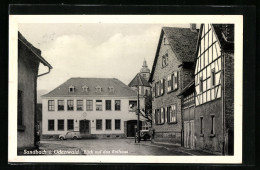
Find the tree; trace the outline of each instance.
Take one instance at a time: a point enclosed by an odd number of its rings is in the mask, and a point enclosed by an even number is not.
[[[145,108],[140,111],[140,116],[141,116],[146,119],[146,121],[150,123],[152,126],[152,95],[150,94],[148,95],[146,95],[145,98]]]

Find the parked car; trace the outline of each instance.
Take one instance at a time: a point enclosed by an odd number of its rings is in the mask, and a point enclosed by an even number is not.
[[[150,130],[140,130],[140,140],[143,139],[144,141],[149,140],[151,139],[151,135],[149,131]],[[138,138],[138,134],[136,134],[136,138]]]
[[[65,133],[67,134],[63,134],[59,135],[59,139],[62,140],[71,139],[76,140],[77,139],[81,139],[82,137],[79,132],[75,131],[71,131],[69,132]]]

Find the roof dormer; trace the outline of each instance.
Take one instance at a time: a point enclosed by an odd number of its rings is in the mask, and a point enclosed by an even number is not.
[[[96,92],[101,92],[102,90],[102,89],[99,85],[97,86],[96,87]]]
[[[83,92],[88,92],[89,91],[89,87],[85,85],[82,87]]]
[[[108,89],[110,93],[114,92],[114,87],[113,86],[109,86]]]
[[[75,91],[75,86],[71,85],[69,87],[69,92],[70,92],[74,93]]]

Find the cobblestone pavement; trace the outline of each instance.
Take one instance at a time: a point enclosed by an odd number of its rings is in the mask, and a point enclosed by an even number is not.
[[[200,151],[196,151],[185,149],[179,146],[170,145],[154,144],[149,141],[142,141],[139,143],[135,143],[134,139],[89,139],[87,140],[67,140],[59,141],[61,140],[43,141],[40,142],[40,150],[46,150],[47,154],[68,155],[74,154],[77,155],[157,155],[155,156],[162,155],[160,156],[167,155],[185,155],[189,156],[196,155],[213,155],[208,153]]]

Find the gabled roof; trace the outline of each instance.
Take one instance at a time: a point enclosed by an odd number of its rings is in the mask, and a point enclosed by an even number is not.
[[[42,96],[43,97],[49,97],[76,96],[111,96],[124,97],[137,96],[137,93],[119,80],[115,78],[71,78],[65,82],[47,94]],[[76,88],[74,92],[69,92],[68,88],[72,85]],[[82,90],[82,87],[85,85],[89,87],[87,92]],[[96,92],[96,87],[99,86],[103,89],[102,90],[101,92]],[[109,88],[107,87],[111,87],[112,86],[114,87],[114,91],[113,93],[109,92]]]
[[[221,49],[225,51],[234,51],[234,24],[212,24],[213,28],[214,28],[214,32],[215,32],[218,39],[219,40]],[[224,33],[227,32],[228,32],[228,34]]]
[[[18,31],[18,41],[19,41],[23,44],[30,50],[34,53],[36,57],[40,62],[46,66],[48,66],[51,70],[52,68],[52,67],[41,55],[41,51],[33,46],[32,44],[28,42],[22,34]]]
[[[152,80],[156,65],[159,55],[161,44],[163,40],[163,36],[165,35],[173,52],[174,52],[179,60],[179,61],[184,62],[194,62],[194,55],[196,51],[196,45],[198,37],[198,33],[197,31],[193,31],[192,32],[190,28],[183,28],[167,27],[163,27],[161,31],[160,39],[159,40],[155,57],[149,82],[153,81]]]
[[[137,73],[137,74],[132,80],[129,84],[128,86],[131,87],[138,86],[142,86],[151,87],[147,80],[140,75],[140,73]]]

